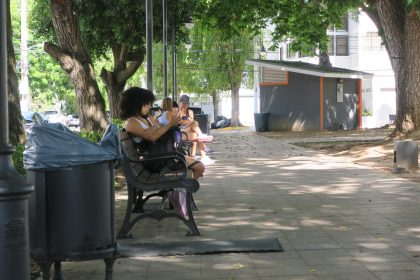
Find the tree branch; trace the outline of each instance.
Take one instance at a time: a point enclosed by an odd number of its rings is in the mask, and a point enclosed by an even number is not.
[[[70,55],[65,52],[58,46],[54,44],[49,42],[45,42],[44,45],[44,49],[48,54],[59,62],[61,66],[66,72],[70,73],[74,67],[74,64],[73,59]]]
[[[119,71],[116,74],[116,82],[119,83],[126,81],[129,78],[135,73],[142,63],[142,61],[134,61],[130,63],[130,64],[126,69]]]
[[[381,24],[379,19],[379,15],[377,9],[374,8],[374,4],[373,1],[368,1],[367,3],[368,5],[363,4],[361,7],[362,11],[365,12],[374,23],[379,30],[381,28]]]

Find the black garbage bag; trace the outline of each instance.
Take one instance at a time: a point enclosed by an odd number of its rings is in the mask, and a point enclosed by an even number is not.
[[[101,162],[105,161],[121,159],[122,157],[119,138],[119,131],[117,126],[113,124],[109,125],[102,138],[99,144],[94,143],[73,132],[60,123],[47,123],[39,125],[35,125],[27,131],[27,141],[23,155],[23,162],[26,169],[31,170],[53,168],[71,167]]]
[[[217,116],[216,119],[216,121],[211,124],[211,128],[214,129],[222,128],[227,127],[229,127],[231,124],[231,119],[229,119],[223,116]]]

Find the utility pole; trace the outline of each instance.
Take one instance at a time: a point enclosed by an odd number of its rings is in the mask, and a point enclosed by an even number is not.
[[[153,42],[153,1],[151,0],[145,0],[146,2],[146,59],[147,85],[147,89],[153,92],[153,69],[152,65],[153,61],[153,48],[152,50]]]
[[[172,41],[172,97],[173,101],[176,101],[177,95],[177,75],[176,77],[177,72],[176,68],[177,64],[176,55],[176,34],[175,32],[177,24],[176,19],[176,13],[178,6],[178,2],[179,1],[175,0],[175,7],[172,12],[172,17],[173,15],[172,21],[172,25],[173,25],[171,37]]]
[[[1,279],[10,279],[29,280],[30,278],[28,224],[28,196],[33,191],[33,187],[21,176],[15,170],[12,159],[13,149],[9,142],[8,107],[7,54],[7,22],[10,14],[9,7],[9,0],[1,0],[0,3],[0,267]]]
[[[163,70],[164,78],[163,76],[164,88],[163,86],[164,97],[168,97],[168,76],[167,47],[167,0],[162,0],[162,6],[163,12],[162,10],[163,16],[163,30],[162,34],[163,34],[162,40],[163,46]]]
[[[29,94],[29,82],[28,73],[29,69],[28,56],[28,41],[27,18],[27,0],[21,0],[21,41],[20,45],[21,59],[21,79],[19,87],[20,94],[21,96],[21,100],[20,104],[22,111],[29,111],[29,103],[30,99]]]

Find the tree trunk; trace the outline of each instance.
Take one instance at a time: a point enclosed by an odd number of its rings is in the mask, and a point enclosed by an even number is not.
[[[239,119],[239,85],[235,85],[231,90],[232,109],[232,115],[231,122],[231,126],[242,126]]]
[[[23,143],[25,140],[25,134],[23,126],[21,110],[20,105],[19,90],[17,77],[16,72],[16,63],[15,56],[12,39],[12,31],[11,24],[10,7],[7,7],[7,41],[8,61],[7,59],[8,67],[8,111],[9,133],[9,142],[14,146],[19,143]],[[8,1],[8,5],[10,5]]]
[[[127,81],[138,69],[144,60],[145,50],[141,50],[140,52],[133,54],[129,53],[128,46],[124,45],[115,45],[113,48],[113,52],[114,64],[113,71],[109,71],[104,68],[101,71],[100,76],[105,85],[107,92],[109,102],[109,106],[111,118],[119,117],[119,106],[120,94],[124,89]],[[127,64],[129,60],[133,61],[128,65]]]
[[[92,62],[90,57],[85,47],[80,33],[76,11],[74,5],[73,0],[50,0],[50,5],[53,25],[59,46],[49,43],[44,44],[45,51],[60,62],[61,67],[66,71],[73,83],[78,101],[78,106],[80,121],[80,127],[85,130],[102,130],[106,128],[107,122],[105,112],[105,104],[98,87]]]
[[[398,109],[397,129],[401,132],[406,133],[420,128],[420,31],[420,22],[419,15],[415,12],[411,12],[405,17],[404,40],[404,49],[403,70],[401,78],[402,82],[400,90]]]
[[[364,7],[364,11],[368,14],[383,35],[383,39],[389,55],[391,63],[395,76],[397,117],[396,130],[403,133],[407,133],[420,128],[420,100],[419,96],[420,84],[419,78],[420,64],[420,35],[418,31],[420,28],[420,19],[418,14],[414,11],[406,11],[405,2],[400,0],[379,0],[371,3],[369,7]]]
[[[319,65],[322,66],[328,67],[332,67],[332,64],[331,64],[329,56],[327,52],[321,52],[319,55]]]
[[[219,101],[217,91],[213,91],[211,94],[212,98],[213,108],[214,118],[214,122],[217,122],[217,118],[219,115]]]

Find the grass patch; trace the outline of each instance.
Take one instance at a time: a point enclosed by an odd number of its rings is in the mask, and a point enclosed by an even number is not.
[[[233,127],[229,126],[230,127],[221,128],[221,130],[226,131],[240,130],[249,129],[249,127],[247,126],[237,126]]]
[[[343,151],[348,150],[355,146],[365,145],[376,144],[381,142],[383,141],[365,141],[361,140],[359,141],[338,141],[330,142],[332,141],[322,142],[299,142],[291,143],[294,145],[309,149],[317,150],[334,151]]]

